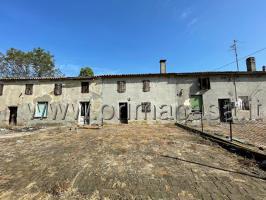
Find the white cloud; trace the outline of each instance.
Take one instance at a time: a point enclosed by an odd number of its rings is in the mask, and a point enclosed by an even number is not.
[[[187,19],[192,13],[191,9],[189,8],[187,9],[186,9],[181,13],[180,18],[183,20]]]
[[[192,10],[191,8],[187,8],[185,9],[181,12],[180,17],[181,20],[186,23],[187,28],[191,28],[198,22],[198,18]]]
[[[195,17],[194,19],[193,17],[192,21],[191,19],[187,25],[187,27],[191,27],[195,25],[198,21],[198,18]]]

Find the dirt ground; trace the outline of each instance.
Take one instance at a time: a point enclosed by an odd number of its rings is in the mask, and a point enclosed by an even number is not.
[[[200,138],[172,125],[109,125],[99,129],[80,129],[65,127],[51,129],[35,134],[27,135],[23,137],[5,138],[0,138],[0,199],[185,199],[266,199],[266,172],[259,169],[254,162],[230,153],[220,147]]]

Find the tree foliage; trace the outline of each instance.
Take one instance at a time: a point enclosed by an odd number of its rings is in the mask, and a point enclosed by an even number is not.
[[[57,68],[55,67],[53,55],[41,48],[35,48],[31,51],[25,52],[14,48],[10,48],[5,54],[0,53],[0,77],[51,77],[62,76],[62,75],[61,71]]]
[[[94,74],[93,70],[89,67],[84,67],[80,69],[80,73],[79,76],[82,77],[87,77],[94,76]]]

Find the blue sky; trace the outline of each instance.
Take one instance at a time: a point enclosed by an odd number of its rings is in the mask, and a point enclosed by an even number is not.
[[[0,38],[0,51],[5,52],[8,48],[12,47],[24,50],[29,50],[35,47],[40,47],[50,51],[55,56],[56,64],[67,76],[74,76],[78,74],[80,66],[91,66],[97,74],[146,73],[159,73],[159,59],[167,59],[167,72],[215,71],[221,66],[235,60],[230,47],[234,39],[238,40],[239,58],[266,47],[266,28],[265,24],[266,16],[266,0],[260,0],[189,0],[77,0],[73,1],[59,0],[0,0],[0,23],[1,27]],[[257,62],[257,68],[261,69],[261,65],[266,65],[266,50],[255,55]],[[218,70],[236,70],[235,63]],[[246,70],[244,59],[240,63],[240,70]]]

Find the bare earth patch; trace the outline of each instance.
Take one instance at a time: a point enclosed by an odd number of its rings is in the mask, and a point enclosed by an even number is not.
[[[158,125],[112,125],[99,129],[70,129],[66,127],[44,131],[40,133],[17,138],[0,138],[0,199],[6,199],[131,199],[265,199],[266,189],[265,172],[261,170],[253,163],[230,153],[220,147],[187,132],[174,126]]]

